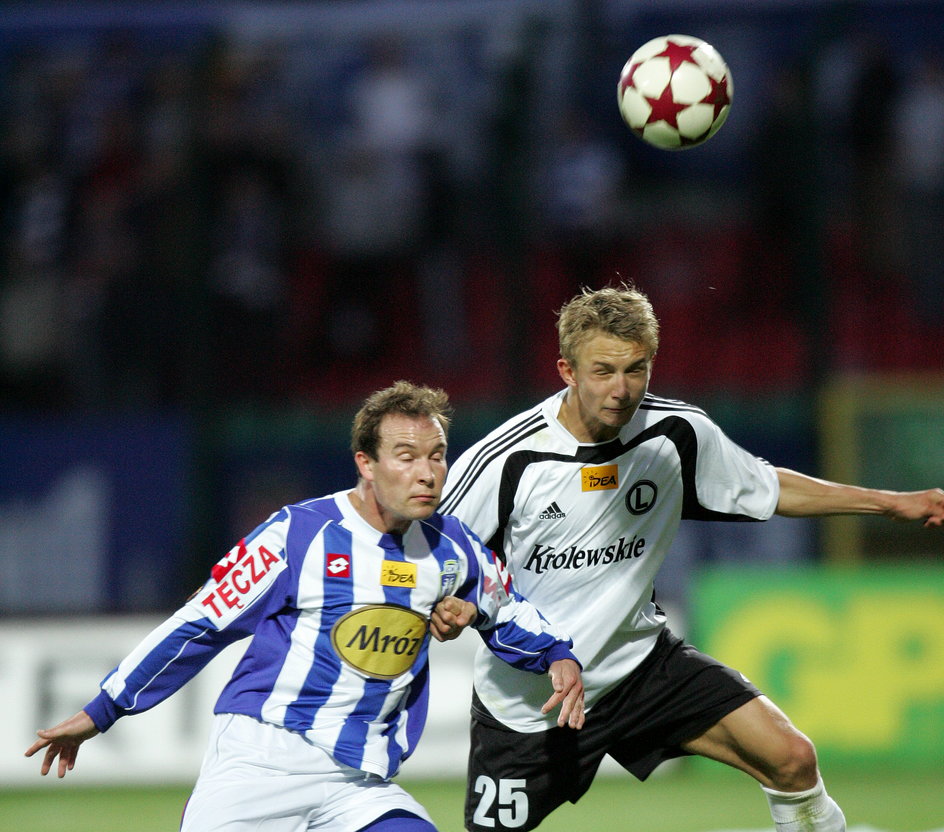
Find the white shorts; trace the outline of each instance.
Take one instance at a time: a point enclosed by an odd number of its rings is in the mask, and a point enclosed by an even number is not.
[[[399,785],[337,762],[326,752],[299,735],[244,715],[223,714],[215,716],[199,777],[184,812],[180,832],[309,832],[313,830],[332,830],[336,832],[355,832],[391,810],[403,809],[432,822],[424,808]]]

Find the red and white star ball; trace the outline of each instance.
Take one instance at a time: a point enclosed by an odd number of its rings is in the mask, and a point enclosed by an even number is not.
[[[636,50],[623,67],[618,84],[618,104],[622,117],[635,134],[653,146],[668,150],[686,149],[702,144],[719,130],[727,118],[733,96],[733,83],[729,69],[718,51],[711,45],[696,37],[675,34],[652,39]]]

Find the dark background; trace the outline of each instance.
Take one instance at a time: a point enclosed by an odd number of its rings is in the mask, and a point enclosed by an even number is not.
[[[664,331],[651,390],[700,404],[742,445],[777,464],[823,474],[820,394],[839,377],[924,377],[944,370],[944,73],[939,50],[944,4],[933,2],[663,2],[503,2],[58,4],[5,5],[0,20],[0,510],[0,611],[10,615],[164,610],[175,607],[230,545],[282,504],[353,484],[347,432],[352,414],[366,394],[399,378],[446,387],[457,408],[450,457],[503,418],[557,389],[554,311],[579,288],[631,280],[651,296]],[[616,108],[616,82],[625,59],[648,38],[676,32],[703,37],[725,56],[735,83],[729,121],[707,145],[677,154],[651,149],[628,132]],[[681,598],[688,567],[716,560],[807,561],[824,557],[817,525],[684,529],[665,583]],[[884,422],[862,440],[891,465],[911,452],[908,430],[897,440]]]

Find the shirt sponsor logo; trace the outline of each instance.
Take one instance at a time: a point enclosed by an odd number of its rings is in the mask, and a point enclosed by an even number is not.
[[[499,605],[504,603],[511,593],[512,583],[511,576],[503,560],[493,552],[489,552],[495,569],[494,573],[498,580],[496,580],[486,572],[482,577],[482,594],[492,598]]]
[[[385,560],[382,562],[380,583],[384,586],[415,588],[417,585],[417,565],[412,563]]]
[[[325,576],[331,578],[351,578],[350,554],[345,553],[326,553],[325,558]]]
[[[581,469],[581,487],[583,492],[607,490],[617,489],[618,485],[618,465],[608,465],[606,466],[600,466],[586,467]]]
[[[576,569],[587,568],[615,564],[625,560],[639,558],[645,553],[646,539],[641,537],[634,536],[628,540],[623,536],[615,543],[596,548],[581,548],[576,544],[559,551],[552,545],[535,544],[523,568],[539,575],[547,570]]]
[[[331,630],[332,645],[340,658],[351,668],[370,677],[380,679],[393,679],[407,672],[413,665],[426,638],[428,624],[426,618],[410,609],[393,605],[368,605],[347,613],[336,621]]]
[[[248,550],[243,540],[211,570],[213,584],[207,586],[195,596],[195,601],[202,609],[205,615],[219,627],[224,626],[234,619],[272,584],[277,576],[287,565],[283,558],[260,545]]]

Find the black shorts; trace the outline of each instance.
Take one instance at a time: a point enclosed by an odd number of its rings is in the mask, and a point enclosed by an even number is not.
[[[663,630],[650,656],[622,683],[595,703],[580,731],[558,727],[535,733],[520,733],[503,726],[488,713],[477,696],[473,696],[470,751],[465,809],[466,829],[477,832],[533,829],[552,811],[567,800],[575,803],[588,789],[604,756],[608,754],[640,780],[645,780],[662,761],[686,755],[680,744],[699,736],[731,712],[761,693],[739,673]]]

